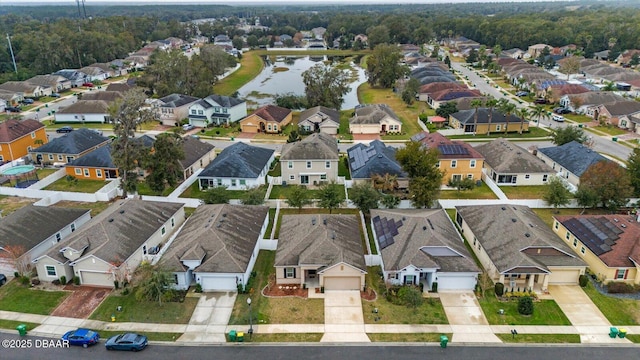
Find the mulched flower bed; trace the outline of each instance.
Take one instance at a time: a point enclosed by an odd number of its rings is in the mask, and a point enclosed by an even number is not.
[[[288,297],[292,296],[306,298],[308,297],[308,289],[303,289],[299,286],[285,285],[269,285],[264,288],[262,292],[264,296],[273,297]]]

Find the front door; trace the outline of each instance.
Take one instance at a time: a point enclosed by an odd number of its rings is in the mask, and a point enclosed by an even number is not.
[[[307,175],[301,175],[300,178],[300,183],[304,185],[310,184],[309,183],[309,176]]]

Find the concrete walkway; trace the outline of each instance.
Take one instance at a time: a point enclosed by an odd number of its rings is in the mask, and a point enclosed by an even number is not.
[[[611,343],[615,344],[626,343],[630,343],[629,339],[611,338],[608,335],[611,324],[598,308],[578,285],[551,285],[548,289],[550,294],[556,302],[580,335],[581,343]]]
[[[183,335],[176,342],[195,343],[199,343],[226,342],[225,334],[237,295],[234,291],[225,293],[207,293],[202,295],[199,300]]]
[[[450,323],[451,331],[453,334],[451,341],[462,343],[501,343],[501,341],[493,332],[473,292],[468,291],[462,292],[441,292],[439,296],[448,319]]]
[[[359,291],[325,291],[325,298],[324,302],[325,314],[325,332],[320,342],[370,342],[365,330],[362,304]]]

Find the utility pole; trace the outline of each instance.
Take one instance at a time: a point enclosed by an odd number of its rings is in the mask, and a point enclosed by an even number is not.
[[[7,38],[10,51],[12,59],[14,70],[17,75],[18,71],[17,73],[17,67],[14,54],[11,43],[9,34],[7,34]]]

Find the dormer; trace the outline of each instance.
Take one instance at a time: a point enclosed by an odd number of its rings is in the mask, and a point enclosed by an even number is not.
[[[201,265],[206,255],[206,251],[203,247],[196,243],[195,245],[185,251],[185,252],[180,258],[180,262],[186,267],[192,270],[196,268]]]

